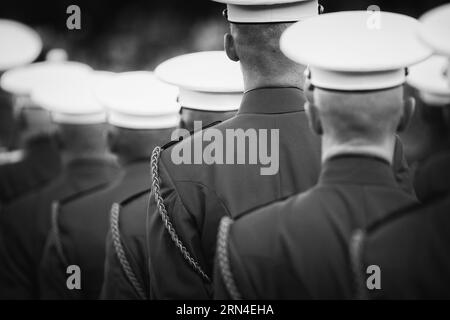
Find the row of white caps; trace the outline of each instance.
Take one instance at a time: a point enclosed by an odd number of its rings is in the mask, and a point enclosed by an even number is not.
[[[407,83],[419,90],[422,100],[430,106],[450,106],[450,43],[449,39],[450,31],[450,3],[436,8],[428,12],[420,18],[422,25],[419,31],[419,38],[434,51],[435,55],[422,63],[411,68]]]
[[[227,5],[226,16],[229,22],[234,23],[270,23],[295,22],[319,15],[320,8],[318,0],[213,0],[213,1],[226,4]]]
[[[229,111],[238,109],[243,93],[243,82],[239,64],[229,60],[223,51],[211,51],[188,54],[173,58],[163,63],[154,72],[144,71],[117,73],[94,71],[87,65],[75,62],[40,62],[8,70],[3,75],[0,82],[1,88],[17,96],[27,96],[34,104],[50,111],[54,121],[60,123],[83,124],[101,123],[107,121],[116,126],[135,129],[154,129],[175,127],[179,122],[180,106],[202,111]]]
[[[296,62],[308,66],[306,75],[313,86],[325,89],[345,91],[361,91],[385,89],[403,84],[407,81],[413,86],[419,89],[425,101],[435,104],[448,104],[450,100],[450,69],[449,65],[450,45],[448,38],[450,31],[450,4],[439,7],[426,14],[419,20],[403,15],[389,12],[349,11],[319,15],[320,7],[318,1],[308,0],[213,0],[227,5],[227,20],[232,23],[256,23],[297,22],[284,33],[280,42],[281,49],[286,56]],[[445,56],[435,56],[429,59],[433,52]]]
[[[450,4],[443,5],[427,13],[419,20],[403,15],[389,12],[349,11],[319,15],[319,1],[305,0],[213,0],[227,5],[227,20],[232,23],[254,23],[297,22],[284,33],[280,42],[281,49],[286,56],[296,62],[308,66],[306,74],[312,85],[319,88],[344,91],[367,91],[384,89],[401,85],[407,82],[419,90],[423,100],[433,105],[450,104],[450,43],[447,38],[450,33]]]
[[[39,34],[29,27],[19,22],[5,19],[0,19],[0,41],[1,45],[0,56],[0,72],[16,67],[24,65],[32,62],[39,56],[43,45]]]

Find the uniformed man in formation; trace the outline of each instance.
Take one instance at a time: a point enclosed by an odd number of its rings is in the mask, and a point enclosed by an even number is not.
[[[51,181],[60,171],[60,157],[47,111],[33,104],[29,98],[33,85],[38,82],[38,78],[24,80],[22,76],[24,69],[19,67],[34,61],[41,52],[42,41],[38,34],[30,28],[17,22],[0,19],[0,42],[9,44],[2,48],[0,55],[0,73],[1,77],[0,86],[0,130],[3,134],[0,138],[0,147],[10,151],[0,154],[0,204],[5,205],[18,197],[39,187]]]
[[[429,195],[422,204],[402,209],[364,231],[355,232],[351,253],[354,266],[358,297],[376,299],[450,299],[450,289],[448,285],[450,281],[450,260],[449,251],[450,237],[448,231],[450,224],[450,178],[449,173],[450,155],[448,145],[446,150],[432,155],[421,169],[420,175],[424,182]],[[408,82],[420,92],[420,96],[426,106],[439,111],[445,125],[444,138],[450,139],[450,48],[447,35],[450,27],[450,5],[444,5],[433,10],[423,16],[419,36],[437,54],[428,60],[412,68]],[[366,284],[366,269],[374,264],[380,268],[382,285],[381,290],[368,290]]]
[[[52,221],[58,219],[59,207],[71,199],[106,186],[120,174],[120,168],[115,157],[108,148],[108,129],[104,110],[93,97],[90,90],[90,85],[98,80],[86,65],[66,62],[58,65],[49,64],[33,65],[29,67],[30,75],[25,69],[19,83],[24,83],[28,77],[39,77],[42,82],[34,88],[31,97],[33,102],[51,112],[53,122],[57,124],[57,136],[60,144],[63,166],[62,173],[48,185],[17,200],[5,208],[0,221],[0,298],[29,299],[39,298],[39,266],[48,234],[51,229]],[[34,68],[38,68],[43,73],[36,75]]]
[[[179,111],[177,100],[178,88],[159,82],[152,73],[141,71],[109,76],[108,81],[98,86],[95,93],[101,104],[106,107],[109,114],[108,121],[113,128],[111,145],[113,151],[118,157],[123,169],[123,174],[108,187],[97,192],[93,192],[86,196],[74,197],[64,205],[60,205],[59,214],[52,227],[41,262],[40,297],[46,299],[98,299],[102,285],[105,256],[105,238],[110,227],[110,219],[111,204],[134,194],[148,189],[148,159],[154,147],[168,140],[179,123]],[[83,271],[81,290],[68,291],[65,282],[67,265],[78,265]],[[114,245],[123,246],[118,233],[119,216],[112,216],[111,220]],[[112,281],[110,290],[123,291],[119,281]],[[113,247],[109,251],[113,259],[117,258]],[[139,223],[139,219],[133,219],[131,223]],[[114,271],[108,266],[108,273]],[[127,250],[126,245],[120,250]]]
[[[6,44],[2,48],[0,55],[0,76],[9,69],[33,62],[37,58],[41,51],[42,47],[42,41],[39,35],[31,28],[21,23],[12,20],[0,19],[0,40],[2,44]],[[7,151],[13,144],[13,133],[14,129],[13,116],[12,97],[0,87],[0,150]],[[2,163],[6,162],[5,155],[3,152]]]
[[[203,125],[208,126],[222,120],[226,120],[235,113],[242,96],[244,88],[239,65],[230,61],[223,52],[212,51],[188,54],[176,57],[164,62],[156,68],[155,73],[160,79],[179,88],[179,101],[181,108],[180,131],[174,135],[184,137],[189,136],[189,129],[199,131]],[[147,236],[147,230],[146,226],[150,192],[151,176],[150,172],[145,172],[149,184],[147,188],[120,200],[116,209],[120,215],[118,228],[125,251],[124,256],[117,245],[109,250],[106,263],[105,281],[102,293],[102,299],[137,299],[150,298],[150,291],[149,284],[152,282],[148,267]],[[111,235],[116,234],[115,230],[111,227]],[[164,255],[160,255],[157,259],[163,259]],[[178,255],[178,250],[171,253]],[[185,166],[180,163],[180,169]],[[165,235],[165,231],[161,235]]]
[[[393,211],[416,203],[415,198],[401,189],[396,182],[392,168],[396,140],[395,134],[405,128],[413,112],[413,100],[404,95],[403,85],[406,79],[405,68],[426,58],[430,52],[412,35],[418,23],[414,18],[384,12],[381,30],[374,32],[366,27],[367,11],[350,11],[323,15],[295,25],[286,31],[281,42],[282,51],[292,59],[309,66],[305,88],[308,101],[306,107],[311,128],[322,138],[322,168],[318,184],[310,190],[246,214],[233,223],[228,217],[222,219],[219,231],[217,250],[217,268],[215,274],[215,296],[220,298],[269,299],[329,299],[352,298],[352,289],[347,284],[352,279],[346,250],[353,230],[357,227],[364,227]],[[355,41],[352,47],[346,45],[351,41]],[[316,52],[323,52],[318,58]],[[397,54],[396,61],[391,60]]]
[[[154,183],[148,211],[148,242],[150,282],[150,294],[152,298],[161,299],[189,298],[206,299],[212,297],[212,280],[217,228],[221,218],[225,216],[235,218],[249,210],[309,189],[316,184],[320,169],[320,140],[309,128],[304,108],[305,98],[302,88],[304,80],[302,76],[305,66],[289,59],[281,52],[279,44],[281,34],[295,21],[306,20],[318,15],[320,9],[317,1],[284,1],[280,4],[263,6],[267,1],[227,1],[226,17],[230,23],[230,33],[225,36],[225,50],[230,60],[239,62],[243,73],[245,93],[236,117],[181,142],[162,149],[161,153],[157,152],[152,160],[153,178]],[[261,165],[217,164],[194,165],[190,164],[175,165],[170,158],[175,150],[203,143],[203,135],[207,135],[214,129],[226,135],[226,131],[236,129],[246,130],[251,129],[279,130],[279,169],[268,175],[261,175]],[[394,157],[400,177],[404,178],[401,173],[402,156]],[[236,155],[240,152],[236,143],[233,150]],[[402,179],[404,183],[409,184],[409,179]]]
[[[0,52],[1,96],[13,101],[15,113],[27,122],[19,132],[22,142],[16,149],[0,139],[0,202],[0,299],[330,299],[449,298],[450,240],[447,235],[449,203],[448,149],[427,159],[412,177],[398,133],[404,132],[414,113],[415,102],[405,84],[415,89],[421,102],[438,114],[448,140],[450,136],[450,51],[447,41],[450,17],[450,5],[438,7],[419,20],[397,13],[379,12],[379,21],[370,24],[368,11],[325,12],[317,0],[213,0],[224,5],[223,15],[230,28],[224,39],[224,50],[185,54],[163,61],[155,70],[118,73],[95,71],[82,63],[51,57],[45,62],[33,63],[43,47],[37,33],[20,24],[0,19],[0,40],[18,44]],[[370,270],[378,271],[382,286],[370,284]],[[68,283],[72,266],[79,267],[79,279]],[[421,197],[418,201],[413,184],[419,187]]]

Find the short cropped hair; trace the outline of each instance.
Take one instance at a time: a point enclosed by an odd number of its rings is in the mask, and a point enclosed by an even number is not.
[[[293,23],[275,23],[271,24],[231,24],[231,31],[241,63],[250,69],[265,74],[275,74],[291,69],[295,63],[289,59],[281,52],[279,43],[282,33]]]

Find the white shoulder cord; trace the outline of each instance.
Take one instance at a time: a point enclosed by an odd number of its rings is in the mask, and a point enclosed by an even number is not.
[[[355,291],[355,299],[359,300],[363,300],[367,299],[365,284],[363,277],[362,266],[363,268],[362,255],[363,245],[365,238],[365,233],[361,230],[357,230],[353,235],[351,239],[350,248],[349,247],[353,279]]]
[[[220,269],[223,281],[230,295],[233,300],[242,300],[242,296],[239,291],[235,282],[235,280],[231,270],[228,252],[228,237],[230,228],[233,222],[231,218],[227,217],[223,217],[220,223],[217,242],[217,256]]]
[[[58,201],[54,201],[51,205],[51,210],[52,232],[55,240],[55,244],[56,250],[63,264],[68,265],[68,260],[64,252],[60,236],[58,219],[59,213],[59,203]]]
[[[141,284],[138,280],[127,258],[124,250],[122,245],[119,228],[120,204],[114,203],[111,209],[110,222],[111,234],[115,251],[124,272],[126,276],[137,293],[142,300],[146,300],[147,298],[144,290]]]

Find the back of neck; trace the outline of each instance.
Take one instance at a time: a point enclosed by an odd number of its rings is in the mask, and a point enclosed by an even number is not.
[[[391,139],[388,139],[382,143],[378,144],[356,143],[358,142],[348,143],[338,143],[323,136],[322,141],[322,164],[328,160],[333,157],[346,154],[353,155],[361,155],[374,156],[382,159],[387,161],[391,164],[393,163],[394,151],[396,142],[395,137]]]

